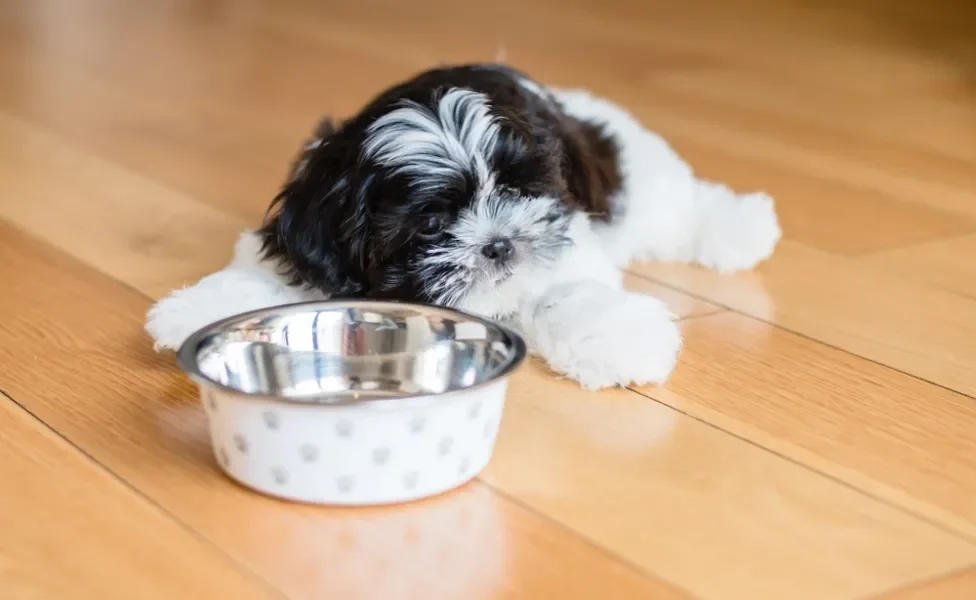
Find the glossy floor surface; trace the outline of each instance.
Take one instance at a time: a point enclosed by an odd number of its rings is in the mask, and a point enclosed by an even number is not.
[[[359,0],[7,0],[0,3],[0,511],[0,594],[7,599],[293,598],[298,599],[666,599],[751,600],[976,598],[976,54],[974,11],[966,2],[763,0],[497,0],[492,2]],[[661,296],[681,314],[688,343],[673,379],[665,386],[589,394],[532,363],[514,379],[496,456],[477,482],[436,499],[386,510],[337,510],[288,504],[248,493],[219,474],[207,443],[204,412],[170,354],[155,354],[141,326],[152,299],[223,265],[239,230],[257,224],[298,146],[321,114],[347,115],[383,86],[436,63],[492,59],[502,46],[508,60],[553,85],[583,86],[622,103],[674,143],[703,175],[775,194],[787,239],[757,272],[728,277],[685,266],[646,264],[634,269],[629,285]]]

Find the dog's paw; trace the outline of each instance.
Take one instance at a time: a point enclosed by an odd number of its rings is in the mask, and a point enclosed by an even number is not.
[[[207,324],[205,319],[194,319],[192,308],[183,298],[184,290],[176,290],[153,305],[147,313],[145,327],[153,341],[153,346],[156,351],[167,349],[175,350],[197,329]]]
[[[543,356],[553,370],[574,380],[586,389],[592,390],[634,384],[662,383],[669,377],[675,366],[682,343],[680,332],[672,314],[664,303],[652,297],[616,289],[595,282],[588,281],[562,286],[546,296],[533,313],[531,322],[522,327],[531,331],[529,338],[534,350]]]
[[[706,226],[702,229],[697,261],[704,266],[723,272],[729,272],[752,269],[771,256],[782,235],[772,198],[763,192],[738,195],[723,186],[714,186],[711,191],[713,196]]]
[[[322,295],[296,287],[290,287],[267,272],[254,268],[230,266],[222,270],[207,276],[191,286],[173,291],[153,305],[147,314],[146,329],[152,338],[155,350],[170,349],[176,350],[195,331],[214,322],[243,312],[302,301],[324,299]]]

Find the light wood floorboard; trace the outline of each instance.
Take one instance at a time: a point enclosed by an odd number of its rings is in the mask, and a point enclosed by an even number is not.
[[[775,255],[755,272],[732,278],[701,269],[672,264],[645,264],[632,270],[637,273],[724,306],[912,375],[971,396],[976,394],[976,301],[933,287],[841,258],[788,239],[780,244]]]
[[[905,276],[918,282],[931,284],[935,287],[954,292],[976,301],[976,235],[964,235],[900,248],[896,248],[861,257],[858,262],[876,269]]]
[[[20,405],[0,396],[0,588],[14,599],[240,597],[435,599],[633,598],[719,600],[973,598],[976,557],[976,266],[976,6],[959,0],[740,0],[497,0],[491,3],[449,0],[10,0],[0,3],[0,385]],[[661,297],[681,319],[687,342],[674,378],[665,385],[587,394],[533,362],[514,378],[496,456],[480,480],[451,494],[407,506],[361,511],[298,506],[257,496],[226,480],[214,464],[194,389],[168,354],[155,354],[141,326],[150,301],[223,265],[240,230],[257,225],[298,147],[321,115],[347,116],[384,87],[432,64],[492,60],[502,48],[508,61],[553,85],[586,88],[619,102],[674,144],[703,176],[775,195],[786,237],[773,258],[753,273],[723,276],[690,266],[646,263],[632,267],[627,287]]]
[[[942,577],[891,593],[878,598],[877,600],[970,600],[976,596],[976,568],[971,568],[963,571]]]
[[[0,586],[6,599],[64,598],[97,600],[142,598],[151,599],[235,597],[245,599],[281,598],[281,594],[225,556],[222,551],[197,537],[60,438],[5,395],[0,395],[0,531]]]
[[[205,415],[192,386],[168,359],[154,355],[139,327],[150,301],[56,251],[31,240],[0,222],[0,279],[13,287],[0,296],[0,361],[4,368],[0,386],[37,416],[115,474],[292,598],[368,599],[553,598],[633,597],[674,600],[684,596],[607,548],[593,544],[546,515],[535,513],[477,482],[456,493],[399,508],[330,510],[291,504],[259,496],[236,485],[220,473],[210,448]],[[951,563],[976,550],[917,526]],[[140,597],[141,587],[153,581],[135,576],[124,585],[130,597]],[[54,569],[57,586],[71,586],[72,572]],[[47,528],[45,532],[66,550],[70,540]],[[20,502],[29,503],[32,495],[17,495]],[[37,555],[31,569],[44,568]],[[114,538],[103,542],[118,552]],[[72,290],[70,302],[65,300],[64,289]],[[10,481],[14,492],[20,478]]]

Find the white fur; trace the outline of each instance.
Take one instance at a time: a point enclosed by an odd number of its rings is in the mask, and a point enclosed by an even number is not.
[[[724,271],[750,269],[770,256],[782,235],[771,199],[763,193],[738,194],[723,185],[696,178],[690,166],[659,136],[648,130],[622,108],[582,91],[549,90],[555,99],[575,118],[599,124],[615,137],[621,152],[622,189],[612,201],[616,215],[611,225],[593,224],[584,214],[574,217],[567,234],[574,244],[553,263],[523,264],[499,286],[483,281],[461,300],[458,308],[492,317],[504,317],[520,329],[532,349],[546,359],[553,370],[575,380],[588,389],[666,381],[676,363],[682,340],[673,316],[659,300],[622,289],[620,269],[635,261],[650,259],[694,263]],[[235,258],[226,268],[160,300],[150,311],[147,328],[159,348],[177,348],[196,328],[243,311],[289,302],[322,299],[323,295],[288,286],[276,273],[276,265],[260,262],[255,235],[245,231],[235,250]],[[428,174],[454,168],[457,160],[483,168],[479,162],[494,126],[484,109],[485,97],[456,90],[446,93],[453,107],[441,105],[438,115],[407,106],[377,121],[369,150],[396,168],[429,168]],[[490,184],[490,173],[483,171],[482,185]],[[487,222],[474,216],[473,229]],[[492,190],[485,190],[486,203]]]
[[[664,303],[650,296],[625,291],[591,279],[585,279],[553,286],[519,312],[518,327],[533,350],[544,356],[553,370],[574,379],[587,389],[665,382],[674,367],[682,342],[672,314]]]
[[[554,263],[530,263],[520,266],[509,279],[498,285],[483,283],[475,286],[461,301],[458,307],[462,310],[495,318],[507,318],[515,315],[538,300],[554,286],[583,280],[599,282],[615,289],[622,289],[622,274],[612,263],[602,248],[600,240],[595,236],[588,216],[577,213],[571,223],[566,236],[573,242]]]
[[[470,207],[462,210],[450,231],[456,244],[449,247],[434,247],[420,263],[423,269],[434,269],[441,265],[454,265],[461,268],[449,277],[428,277],[427,292],[439,304],[463,309],[494,317],[510,316],[522,300],[522,294],[518,292],[521,280],[548,281],[565,261],[561,255],[570,240],[578,244],[583,242],[581,235],[592,237],[586,215],[564,216],[562,224],[567,225],[567,240],[551,233],[551,225],[540,221],[560,204],[558,199],[546,197],[503,199],[504,191],[499,192],[492,187],[490,181]],[[509,239],[516,249],[514,260],[501,267],[482,255],[482,247],[496,239]]]
[[[278,275],[274,264],[260,260],[260,240],[252,232],[244,232],[236,243],[234,256],[226,267],[201,279],[196,284],[172,292],[152,306],[147,316],[147,330],[154,340],[156,349],[176,349],[195,331],[213,322],[245,312],[277,305],[324,299],[324,295],[319,292],[290,286]]]
[[[485,95],[471,90],[456,88],[445,93],[438,103],[438,109],[436,113],[416,103],[404,102],[402,107],[383,115],[370,126],[363,148],[364,157],[392,167],[396,173],[420,175],[418,181],[436,181],[439,175],[453,175],[460,169],[471,167],[482,182],[488,179],[488,166],[486,157],[490,156],[499,134],[499,128],[489,111],[488,99]]]
[[[646,129],[632,115],[610,102],[580,90],[553,90],[553,94],[567,113],[580,120],[598,124],[614,135],[620,148],[620,166],[623,178],[622,190],[613,201],[619,216],[611,225],[597,228],[615,263],[622,267],[638,261],[651,260],[694,263],[726,272],[753,268],[771,255],[781,236],[781,231],[771,198],[762,193],[738,194],[723,185],[696,178],[692,169],[662,137]]]

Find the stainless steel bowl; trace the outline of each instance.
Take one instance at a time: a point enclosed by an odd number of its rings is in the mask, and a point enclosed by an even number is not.
[[[284,306],[248,313],[218,322],[192,335],[179,351],[181,366],[197,381],[233,392],[292,401],[343,404],[371,399],[388,399],[437,394],[471,388],[505,376],[525,359],[526,347],[520,336],[497,324],[449,309],[408,304],[376,302],[323,302]]]
[[[492,455],[509,376],[526,359],[526,345],[518,334],[496,323],[449,309],[423,305],[364,301],[337,301],[287,305],[246,313],[211,324],[189,337],[179,350],[180,366],[198,383],[210,423],[215,453],[222,468],[232,477],[253,488],[282,497],[308,501],[347,504],[373,504],[408,500],[456,487],[482,470]]]

